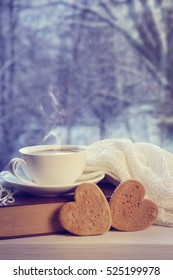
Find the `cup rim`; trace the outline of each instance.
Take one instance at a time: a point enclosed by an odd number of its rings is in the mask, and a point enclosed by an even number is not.
[[[66,144],[60,145],[62,144],[45,144],[41,145],[36,145],[26,146],[19,149],[19,152],[24,155],[35,155],[33,154],[37,151],[43,151],[48,149],[52,149],[52,148],[56,150],[56,149],[62,151],[62,150],[67,151],[77,151],[79,153],[85,153],[87,149],[86,146],[80,145],[70,145]],[[42,156],[41,154],[37,154],[37,156]],[[54,156],[54,154],[51,154],[51,156]]]

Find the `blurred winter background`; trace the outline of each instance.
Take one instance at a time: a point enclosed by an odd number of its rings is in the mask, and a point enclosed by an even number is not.
[[[173,152],[173,0],[167,0],[26,0],[0,0],[0,171],[4,169],[11,158],[17,155],[20,147],[27,145],[56,142],[70,144],[89,144],[103,138],[129,138],[134,141],[149,142],[159,145]]]

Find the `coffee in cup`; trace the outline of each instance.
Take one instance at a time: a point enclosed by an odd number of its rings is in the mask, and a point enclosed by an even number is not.
[[[84,170],[86,163],[87,152],[86,148],[82,146],[62,145],[37,145],[21,148],[19,151],[21,158],[15,158],[10,161],[9,166],[9,170],[18,178],[26,181],[28,179],[21,177],[18,171],[19,167],[23,170],[24,173],[28,173],[32,180],[36,183],[43,186],[44,185],[57,186],[68,185],[74,183],[82,174]]]

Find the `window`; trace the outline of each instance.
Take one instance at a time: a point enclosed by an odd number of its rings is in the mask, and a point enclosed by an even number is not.
[[[129,138],[134,141],[151,142],[173,150],[172,142],[173,132],[173,49],[173,8],[170,1],[154,0],[139,1],[135,0],[96,0],[92,1],[78,0],[51,1],[45,0],[1,0],[0,7],[0,170],[5,169],[8,162],[12,157],[17,155],[18,149],[23,146],[44,143],[85,144],[89,144],[104,138]]]

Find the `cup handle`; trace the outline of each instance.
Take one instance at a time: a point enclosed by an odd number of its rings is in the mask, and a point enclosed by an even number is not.
[[[27,169],[27,165],[25,161],[26,160],[24,160],[20,158],[14,158],[12,159],[11,159],[8,165],[8,167],[9,171],[19,179],[28,183],[31,183],[32,181],[32,180],[29,175],[28,173],[27,175],[27,171],[24,171]],[[19,170],[20,168],[20,173],[22,172],[21,176],[19,175],[19,171],[16,170]]]

